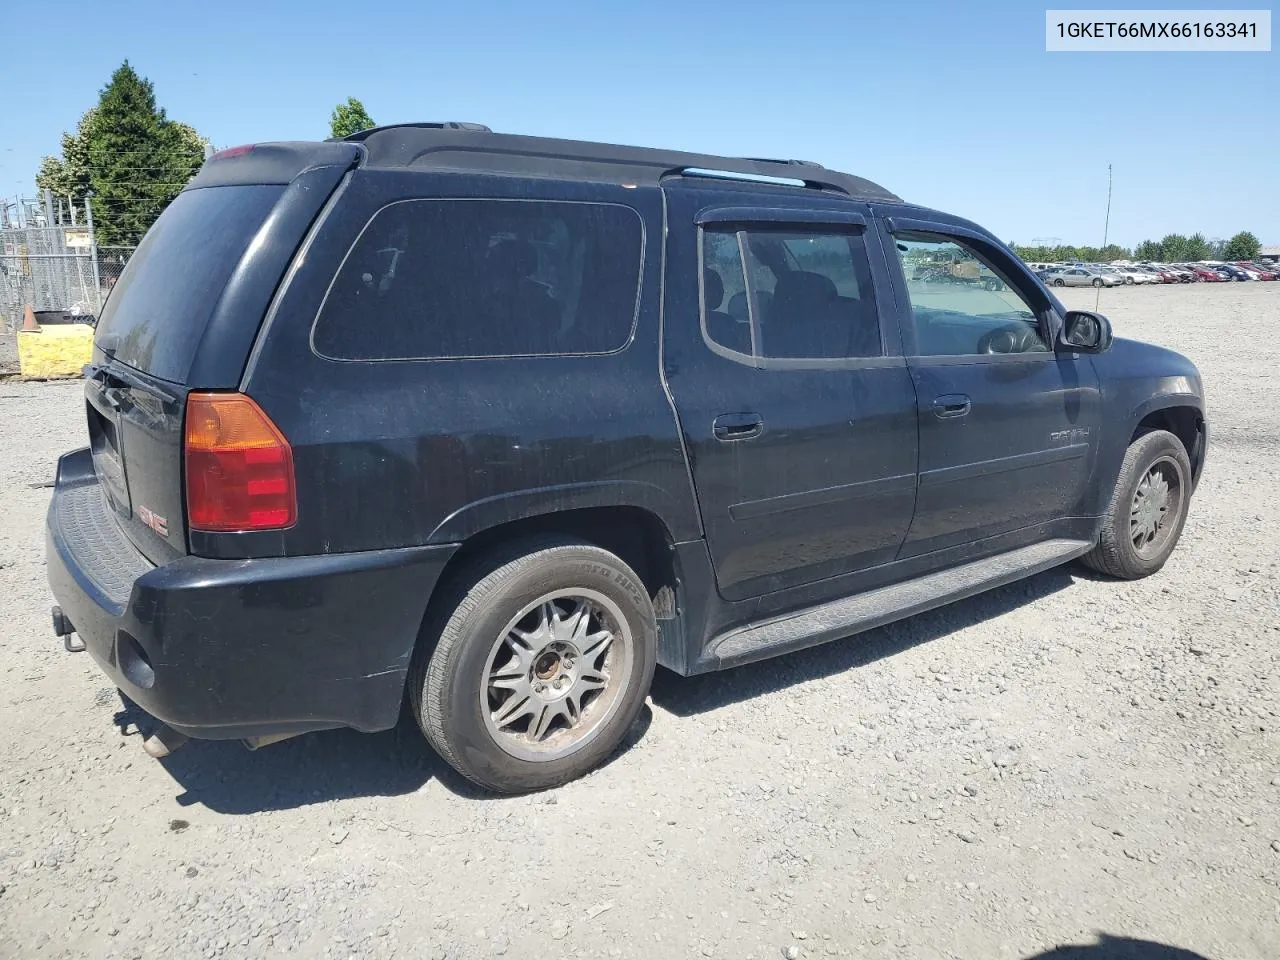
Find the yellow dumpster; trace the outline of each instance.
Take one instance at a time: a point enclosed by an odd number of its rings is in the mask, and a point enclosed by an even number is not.
[[[38,330],[21,330],[16,332],[20,375],[29,378],[43,379],[80,376],[84,366],[90,362],[94,330],[83,323],[66,324],[46,324]]]

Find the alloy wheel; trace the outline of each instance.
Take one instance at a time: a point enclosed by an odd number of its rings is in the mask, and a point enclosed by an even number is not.
[[[632,631],[616,604],[603,594],[582,587],[549,592],[524,608],[495,640],[487,659],[479,701],[487,730],[499,746],[510,755],[529,761],[550,761],[567,755],[590,743],[617,709],[634,666],[635,654]]]

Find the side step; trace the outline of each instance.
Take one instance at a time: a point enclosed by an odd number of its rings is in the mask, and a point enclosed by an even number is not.
[[[953,602],[1052,568],[1087,553],[1094,545],[1088,541],[1055,539],[827,603],[728,632],[714,639],[709,647],[714,669],[739,665],[855,634]]]

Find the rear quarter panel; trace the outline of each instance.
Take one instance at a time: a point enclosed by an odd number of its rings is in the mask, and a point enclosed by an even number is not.
[[[675,420],[658,375],[662,210],[659,192],[605,185],[536,182],[469,175],[363,171],[353,175],[316,227],[292,269],[261,333],[242,383],[293,445],[299,502],[298,524],[282,533],[211,536],[192,546],[205,556],[295,555],[353,551],[456,541],[506,520],[579,507],[623,505],[642,507],[660,516],[675,541],[699,536],[696,508]],[[603,356],[558,356],[500,359],[355,362],[324,359],[311,349],[311,328],[334,272],[359,232],[378,209],[396,200],[437,197],[486,197],[593,200],[627,204],[638,212],[644,223],[644,255],[638,316],[633,339],[621,352]]]

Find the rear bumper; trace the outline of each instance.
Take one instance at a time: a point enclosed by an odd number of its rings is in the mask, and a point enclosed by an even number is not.
[[[48,577],[54,596],[88,650],[111,680],[148,713],[189,737],[228,739],[347,726],[366,731],[386,729],[396,724],[409,663],[430,595],[456,545],[419,547],[322,556],[227,560],[186,557],[162,566],[152,566],[124,535],[99,490],[87,449],[61,457],[46,526]]]

